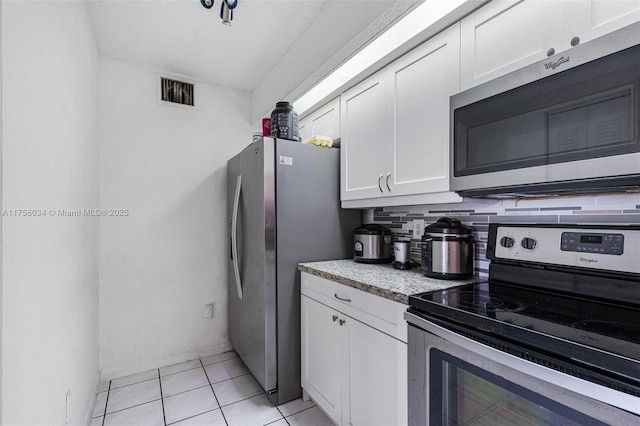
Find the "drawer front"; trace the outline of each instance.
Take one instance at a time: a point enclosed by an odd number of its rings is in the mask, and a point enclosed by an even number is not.
[[[407,326],[403,316],[409,306],[365,292],[309,273],[301,272],[301,293],[313,299],[347,315],[397,339],[406,342],[407,338]]]

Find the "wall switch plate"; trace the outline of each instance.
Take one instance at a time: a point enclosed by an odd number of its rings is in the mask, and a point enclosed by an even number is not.
[[[424,219],[415,219],[414,218],[412,227],[413,231],[413,235],[412,238],[415,239],[421,239],[424,233],[425,221]]]
[[[213,316],[213,309],[214,305],[212,304],[208,304],[204,306],[203,313],[203,317],[208,318],[212,318]]]

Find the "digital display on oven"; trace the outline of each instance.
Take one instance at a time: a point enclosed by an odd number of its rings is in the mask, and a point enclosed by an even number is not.
[[[588,235],[581,235],[580,238],[580,242],[582,243],[597,244],[602,244],[604,238],[600,235],[586,234]]]
[[[600,254],[619,255],[623,255],[624,243],[624,235],[620,234],[590,233],[564,232],[561,235],[561,251],[567,251]]]

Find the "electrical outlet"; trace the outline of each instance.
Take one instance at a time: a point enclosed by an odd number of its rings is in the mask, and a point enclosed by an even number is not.
[[[213,316],[213,311],[214,305],[212,304],[208,304],[204,306],[203,313],[203,317],[208,318],[212,318]]]
[[[415,219],[414,221],[413,219],[413,224],[412,228],[413,230],[413,234],[412,238],[415,239],[421,239],[424,233],[425,222],[424,219]]]

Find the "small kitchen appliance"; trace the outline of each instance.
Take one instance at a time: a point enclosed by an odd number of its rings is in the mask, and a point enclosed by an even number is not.
[[[473,275],[474,240],[471,228],[461,224],[460,220],[443,217],[436,222],[426,227],[422,239],[422,273],[428,277],[444,279],[462,279]]]
[[[640,418],[640,226],[489,224],[486,258],[491,260],[487,281],[409,296],[410,307],[404,318],[408,321],[409,424],[455,425],[468,423],[521,424],[639,425]]]
[[[353,230],[353,257],[356,262],[369,263],[388,263],[391,259],[391,232],[389,228],[376,224],[366,224]]]
[[[394,260],[392,263],[392,265],[395,269],[406,270],[411,268],[410,247],[410,241],[397,241],[393,243],[394,249]]]
[[[451,171],[451,189],[463,196],[477,196],[503,198],[535,194],[612,192],[624,190],[637,190],[640,185],[640,113],[640,21],[597,38],[455,95],[450,98]]]

